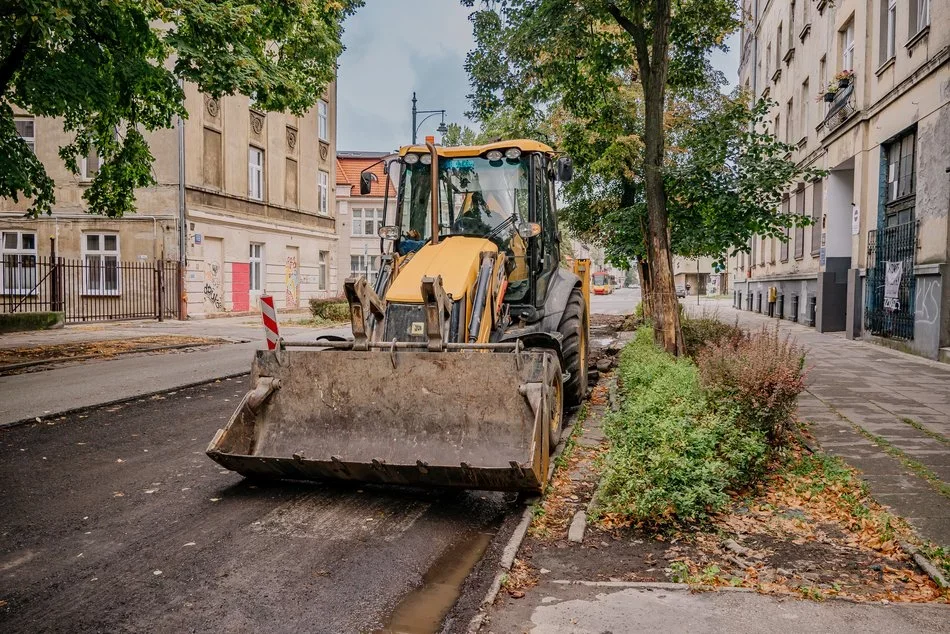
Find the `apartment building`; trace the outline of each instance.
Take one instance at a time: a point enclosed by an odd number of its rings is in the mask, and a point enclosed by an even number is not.
[[[674,284],[678,287],[688,288],[687,295],[719,294],[723,289],[728,288],[728,272],[722,271],[716,266],[714,258],[709,257],[689,258],[674,255],[672,262],[673,266]]]
[[[337,153],[336,172],[336,188],[337,216],[339,223],[339,278],[340,289],[347,275],[364,275],[371,284],[375,283],[380,264],[381,244],[378,232],[384,221],[384,205],[387,182],[382,160],[391,153],[381,152],[357,152],[341,151]],[[360,194],[360,176],[363,171],[368,171],[375,175],[370,192],[366,195]],[[390,183],[388,196],[389,212],[386,216],[386,221],[393,223],[396,190]]]
[[[794,146],[793,160],[828,170],[827,178],[795,186],[781,201],[783,210],[811,218],[813,225],[789,230],[787,242],[758,236],[751,241],[748,252],[730,259],[730,271],[735,301],[740,307],[802,322],[824,332],[839,331],[934,358],[946,355],[950,340],[950,227],[948,221],[950,150],[950,3],[925,0],[744,0],[746,21],[741,35],[740,84],[757,97],[774,100],[770,121],[774,135]]]
[[[94,154],[81,160],[78,177],[67,170],[56,153],[70,139],[59,120],[16,113],[19,134],[32,146],[56,184],[56,201],[52,215],[36,219],[23,217],[30,201],[0,199],[0,227],[3,250],[3,305],[22,296],[48,294],[40,287],[52,268],[43,269],[44,258],[53,254],[74,263],[56,269],[60,274],[74,266],[82,279],[71,293],[58,293],[70,320],[70,306],[97,304],[123,305],[156,294],[149,275],[137,272],[150,263],[175,262],[181,265],[162,285],[173,290],[164,303],[177,305],[170,315],[199,317],[255,310],[259,296],[271,293],[282,310],[303,307],[307,298],[336,294],[337,242],[335,212],[335,85],[330,85],[323,99],[304,116],[262,112],[244,95],[215,100],[192,85],[185,85],[187,117],[177,128],[148,134],[156,185],[136,191],[136,212],[118,220],[90,215],[82,198],[100,164]],[[116,308],[86,310],[92,319],[146,316]]]

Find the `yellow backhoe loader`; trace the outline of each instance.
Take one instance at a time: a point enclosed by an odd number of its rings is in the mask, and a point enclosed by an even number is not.
[[[383,260],[373,288],[364,277],[350,277],[343,284],[351,315],[352,338],[325,337],[305,344],[281,342],[275,351],[258,351],[251,370],[251,388],[224,429],[219,430],[206,451],[213,460],[250,478],[324,479],[331,478],[372,482],[538,492],[546,482],[550,455],[559,440],[567,409],[577,406],[586,397],[589,318],[587,271],[579,275],[560,267],[560,237],[555,206],[555,182],[571,179],[572,162],[543,144],[523,139],[469,147],[437,147],[428,138],[425,146],[407,146],[385,160],[386,224],[379,230]],[[378,178],[369,168],[361,174],[360,187],[364,196]],[[396,193],[393,205],[388,199],[391,185]]]

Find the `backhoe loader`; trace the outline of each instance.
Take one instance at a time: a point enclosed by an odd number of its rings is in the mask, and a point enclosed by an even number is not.
[[[383,256],[374,287],[362,276],[349,277],[344,284],[353,338],[327,337],[304,343],[279,342],[277,349],[257,351],[251,370],[251,388],[224,429],[218,431],[206,451],[213,460],[248,477],[321,480],[330,478],[380,483],[534,492],[544,489],[550,457],[560,438],[566,412],[586,398],[589,318],[587,271],[579,276],[561,267],[560,237],[555,206],[555,182],[571,179],[571,159],[534,140],[512,140],[471,147],[440,147],[429,138],[424,146],[406,146],[385,160],[385,221],[379,232]],[[369,167],[360,176],[360,190],[365,195],[379,178]],[[391,205],[388,198],[391,185],[396,193]]]

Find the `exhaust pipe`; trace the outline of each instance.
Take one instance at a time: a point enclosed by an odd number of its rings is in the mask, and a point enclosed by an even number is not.
[[[438,169],[438,156],[433,137],[426,137],[426,145],[431,155],[431,198],[431,244],[436,246],[439,242],[439,224]]]

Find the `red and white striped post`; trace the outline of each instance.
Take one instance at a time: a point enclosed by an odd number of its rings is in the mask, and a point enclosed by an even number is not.
[[[262,320],[265,332],[268,350],[275,350],[278,346],[278,342],[280,338],[275,306],[273,297],[269,295],[261,295],[260,301]]]

